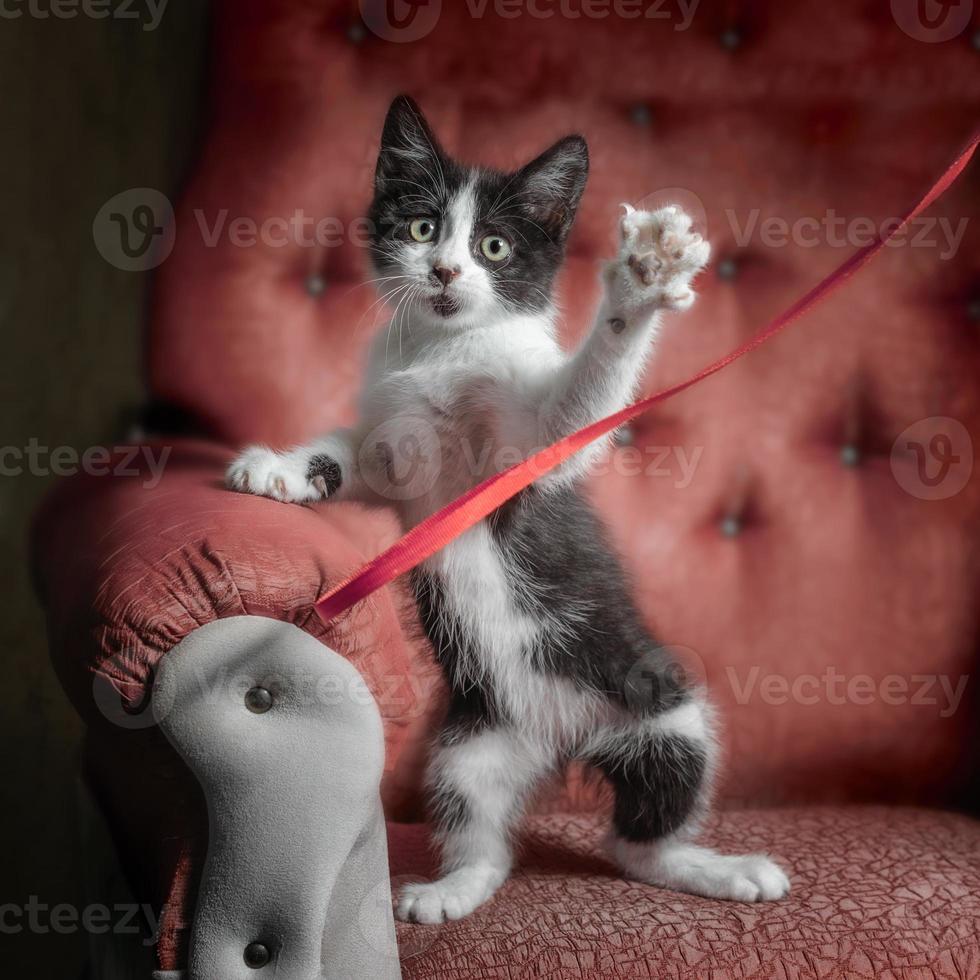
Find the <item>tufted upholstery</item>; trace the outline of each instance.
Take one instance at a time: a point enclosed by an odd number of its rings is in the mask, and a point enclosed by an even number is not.
[[[587,323],[596,295],[596,264],[608,250],[618,201],[656,200],[664,188],[704,213],[717,260],[693,312],[666,330],[648,386],[678,380],[731,347],[843,259],[846,246],[767,247],[759,230],[742,246],[736,236],[749,222],[839,215],[882,222],[910,202],[960,145],[980,117],[980,54],[963,38],[941,46],[913,40],[875,3],[706,5],[683,32],[667,22],[495,16],[491,3],[470,46],[468,5],[447,3],[433,32],[415,43],[393,44],[359,28],[352,6],[316,0],[218,4],[213,122],[199,170],[182,198],[175,252],[160,272],[148,350],[151,385],[158,398],[178,404],[221,440],[287,443],[350,421],[363,349],[378,318],[356,222],[367,205],[380,119],[393,92],[405,88],[420,100],[451,153],[499,166],[515,165],[564,132],[579,130],[589,139],[593,165],[561,286],[571,338]],[[947,501],[923,502],[901,488],[888,465],[892,443],[909,424],[929,416],[952,416],[980,432],[976,303],[980,298],[980,223],[972,221],[954,258],[943,260],[937,247],[891,249],[850,286],[777,343],[642,419],[595,493],[640,584],[640,600],[664,642],[694,650],[723,709],[732,748],[729,785],[743,798],[943,798],[969,714],[940,718],[936,706],[770,705],[735,697],[753,675],[819,676],[830,666],[854,675],[968,674],[976,650],[977,538],[966,530],[979,516],[980,481]],[[351,233],[324,247],[206,247],[199,216],[212,224],[223,208],[258,221],[295,212],[338,222]],[[977,211],[980,172],[976,166],[932,211],[953,224]],[[686,487],[680,453],[699,462]],[[860,464],[842,463],[845,445]]]
[[[694,311],[665,329],[647,387],[678,380],[731,347],[842,260],[850,249],[821,234],[780,247],[766,239],[761,223],[838,216],[882,222],[911,202],[980,121],[980,21],[942,45],[909,37],[882,2],[748,2],[700,4],[686,30],[673,20],[500,17],[491,2],[475,22],[467,4],[444,1],[436,29],[415,43],[389,43],[363,26],[355,4],[320,0],[217,0],[209,129],[198,166],[178,205],[175,251],[158,271],[147,345],[147,373],[153,398],[181,409],[214,444],[291,443],[350,420],[365,345],[377,321],[358,221],[366,208],[380,122],[392,94],[405,89],[420,101],[451,152],[481,163],[512,166],[572,129],[588,138],[594,164],[560,286],[569,343],[585,328],[596,293],[596,264],[609,250],[617,203],[678,200],[700,213],[716,257]],[[933,677],[954,685],[975,670],[978,626],[980,479],[944,500],[914,494],[915,459],[891,450],[901,432],[918,420],[952,416],[975,439],[980,430],[980,169],[975,164],[930,214],[954,227],[969,217],[956,253],[947,257],[938,225],[927,244],[890,249],[845,289],[778,341],[635,423],[591,488],[633,573],[641,605],[664,642],[683,648],[721,709],[727,758],[719,795],[724,806],[854,803],[954,804],[969,791],[977,713],[971,684],[954,706]],[[114,481],[81,479],[62,485],[39,519],[35,546],[59,670],[100,745],[112,740],[90,708],[93,673],[137,704],[162,653],[202,622],[247,611],[284,618],[320,635],[310,599],[393,537],[391,521],[350,508],[299,509],[229,496],[218,485],[228,448],[181,443],[160,487],[148,494]],[[329,639],[377,684],[392,673],[413,679],[411,698],[385,710],[389,753],[385,792],[393,817],[414,818],[424,738],[441,696],[402,593],[390,589]],[[925,919],[948,902],[889,917],[865,963],[841,937],[855,923],[833,861],[817,869],[811,856],[833,811],[814,811],[807,833],[787,837],[803,810],[752,824],[811,884],[786,909],[822,909],[797,930],[782,976],[846,959],[860,975],[875,975],[905,922],[909,965],[927,944]],[[883,839],[876,861],[941,862],[939,841],[961,842],[976,883],[976,829],[970,823],[937,816],[943,836],[932,840],[923,814],[889,817],[846,810],[844,841],[856,865]],[[326,223],[322,244],[231,244],[234,218],[287,219],[297,211]],[[753,972],[732,962],[735,923],[751,914],[758,951],[793,913],[724,909],[712,969]],[[637,897],[635,888],[605,882],[612,924],[622,903],[646,943],[638,907],[661,917],[703,913],[686,899]],[[510,894],[551,909],[564,893],[553,867],[547,882],[523,878],[474,924],[498,922]],[[538,807],[553,814],[595,809],[595,790],[575,773]],[[431,976],[470,975],[442,939],[425,958]],[[103,760],[100,779],[123,828],[133,803]],[[167,896],[194,859],[156,868],[154,893]],[[934,961],[939,977],[978,963],[976,946]],[[905,879],[894,868],[871,885],[875,903]],[[593,840],[584,816],[535,838],[558,841],[562,827]],[[849,696],[819,680],[830,671],[864,686]],[[905,682],[905,697],[883,694],[891,676]],[[806,697],[785,695],[793,683],[806,685]],[[825,964],[801,951],[820,947]],[[215,245],[207,238],[225,214]]]

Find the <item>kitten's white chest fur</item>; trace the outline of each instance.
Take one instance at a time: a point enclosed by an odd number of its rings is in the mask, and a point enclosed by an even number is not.
[[[431,324],[396,324],[401,335],[397,344],[387,333],[380,336],[373,347],[360,410],[367,436],[361,448],[361,465],[376,467],[373,478],[381,495],[393,500],[406,524],[412,526],[489,476],[524,458],[529,447],[543,446],[545,441],[535,421],[534,403],[543,380],[552,375],[564,356],[553,337],[550,316],[506,318],[480,329],[478,336],[454,334],[433,337]],[[394,484],[393,493],[385,491],[386,478]]]

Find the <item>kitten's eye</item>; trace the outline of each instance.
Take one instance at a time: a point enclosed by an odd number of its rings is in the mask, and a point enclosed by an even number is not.
[[[436,228],[436,224],[433,220],[426,218],[419,218],[413,220],[410,224],[409,229],[411,237],[417,242],[424,243],[431,241],[434,236]]]
[[[481,250],[484,256],[491,261],[498,262],[505,260],[512,253],[511,245],[503,238],[497,235],[488,235],[482,239],[480,244]]]

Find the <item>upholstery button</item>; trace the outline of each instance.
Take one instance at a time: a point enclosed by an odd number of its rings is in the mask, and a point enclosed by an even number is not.
[[[723,518],[719,527],[721,533],[724,537],[733,538],[739,535],[742,529],[742,523],[739,517],[732,515],[728,515]]]
[[[632,445],[634,441],[634,434],[631,428],[627,425],[623,425],[616,429],[613,436],[613,440],[616,446],[622,447]]]
[[[349,41],[354,44],[360,44],[367,38],[367,32],[364,24],[360,21],[356,21],[347,28],[346,34]]]
[[[327,285],[326,281],[322,275],[315,273],[308,276],[305,282],[305,288],[307,293],[313,297],[317,297],[321,295],[326,291]]]
[[[847,467],[854,467],[858,466],[861,460],[861,455],[860,450],[856,445],[848,444],[842,447],[840,451],[840,459],[842,464]]]
[[[736,279],[738,271],[737,263],[735,258],[727,257],[720,260],[717,266],[716,272],[719,278],[724,281],[730,282]]]
[[[645,127],[650,125],[652,118],[652,114],[649,106],[642,103],[637,103],[630,110],[630,117],[633,123],[638,126]]]
[[[244,958],[245,965],[251,969],[259,969],[267,965],[271,959],[271,954],[267,946],[258,942],[254,942],[245,947],[243,959]]]
[[[719,35],[719,42],[724,49],[731,51],[736,50],[742,44],[742,36],[740,31],[735,27],[729,27]]]
[[[971,39],[971,43],[973,47],[976,51],[980,52],[980,29],[973,34]]]
[[[967,315],[970,320],[974,322],[980,322],[980,297],[971,300],[967,306]]]
[[[274,700],[270,691],[260,686],[256,686],[247,691],[245,697],[245,704],[249,711],[258,714],[264,713],[272,708]]]

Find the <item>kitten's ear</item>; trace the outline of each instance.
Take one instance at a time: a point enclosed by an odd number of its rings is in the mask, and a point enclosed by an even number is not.
[[[415,174],[438,172],[438,166],[444,158],[443,152],[419,107],[410,97],[401,95],[392,102],[385,119],[375,177],[375,186],[378,193],[383,191],[391,180],[402,174],[416,180]]]
[[[563,243],[571,227],[588,176],[589,159],[586,141],[579,135],[572,135],[564,138],[522,168],[519,173],[523,179],[525,188],[520,200],[524,208],[555,242]]]

